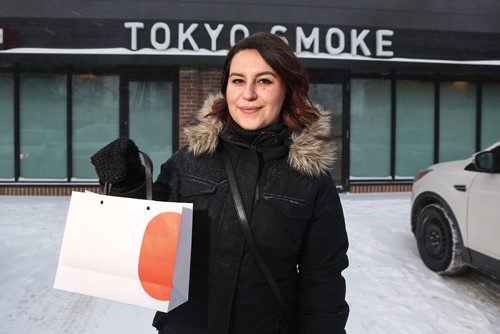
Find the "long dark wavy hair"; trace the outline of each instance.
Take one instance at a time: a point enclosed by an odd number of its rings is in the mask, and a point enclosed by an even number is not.
[[[258,51],[261,56],[277,73],[284,83],[286,87],[286,93],[281,112],[281,119],[290,129],[299,130],[309,125],[318,119],[319,115],[319,110],[313,105],[308,97],[309,83],[309,78],[306,70],[302,64],[282,38],[273,34],[260,32],[249,36],[239,41],[228,53],[223,69],[221,81],[221,92],[223,97],[214,103],[210,115],[214,116],[230,124],[231,120],[226,99],[226,93],[230,72],[231,63],[234,56],[242,50],[251,49]]]

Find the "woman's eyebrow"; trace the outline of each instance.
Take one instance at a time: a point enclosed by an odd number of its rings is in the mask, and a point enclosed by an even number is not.
[[[257,74],[256,73],[256,77],[262,76],[265,75],[271,75],[275,77],[277,77],[277,74],[271,71],[263,71],[265,72],[261,72]],[[234,73],[230,73],[229,77],[233,76],[237,76],[244,77],[244,75],[236,72],[232,72]]]
[[[277,76],[276,73],[275,73],[271,71],[266,71],[262,72],[258,74],[257,75],[257,76],[270,75],[274,76],[275,77]]]

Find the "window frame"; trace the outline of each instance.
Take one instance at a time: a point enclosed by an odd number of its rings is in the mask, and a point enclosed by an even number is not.
[[[18,66],[0,68],[0,74],[13,74],[14,125],[14,180],[0,180],[0,184],[39,185],[68,185],[95,186],[98,181],[77,181],[73,180],[73,156],[72,139],[73,125],[72,76],[80,74],[111,75],[119,76],[120,85],[119,92],[119,109],[120,119],[119,124],[120,134],[128,135],[128,92],[124,91],[123,83],[129,78],[142,78],[153,81],[160,80],[172,82],[172,146],[173,152],[177,151],[179,147],[179,66],[120,66],[104,68],[100,67],[81,67],[71,66],[63,68],[59,67],[37,67],[33,65],[25,66]],[[66,167],[67,173],[66,177],[60,180],[22,180],[20,173],[21,169],[20,162],[20,97],[20,76],[26,74],[40,74],[65,75],[66,79],[66,146],[67,150]],[[123,108],[127,108],[124,112]]]

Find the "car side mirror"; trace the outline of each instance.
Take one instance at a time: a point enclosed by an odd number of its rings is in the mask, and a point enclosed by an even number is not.
[[[495,154],[494,153],[490,151],[485,151],[487,152],[481,152],[475,155],[474,160],[474,164],[478,170],[484,172],[488,172],[490,173],[494,171]]]

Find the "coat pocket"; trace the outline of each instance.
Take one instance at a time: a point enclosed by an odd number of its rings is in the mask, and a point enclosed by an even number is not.
[[[302,201],[274,194],[264,193],[263,198],[255,207],[252,219],[252,228],[259,243],[268,257],[279,259],[291,259],[298,256],[303,235],[312,216],[312,211],[311,206]]]
[[[178,176],[171,181],[170,184],[171,188],[176,192],[178,196],[176,200],[180,202],[185,202],[192,203],[196,205],[195,209],[203,209],[207,208],[214,196],[213,196],[217,191],[218,187],[218,183],[192,176]]]
[[[309,220],[312,215],[312,209],[310,205],[304,201],[280,195],[268,193],[261,194],[267,202],[271,204],[273,208],[278,210],[283,217],[283,218],[293,220]]]
[[[218,185],[217,183],[202,179],[194,177],[179,177],[175,185],[176,189],[182,198],[187,198],[197,196],[203,196],[212,194],[216,192]]]

